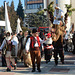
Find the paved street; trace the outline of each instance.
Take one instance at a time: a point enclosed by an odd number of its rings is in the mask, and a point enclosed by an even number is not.
[[[32,73],[31,70],[33,69],[25,67],[24,68],[24,64],[22,63],[18,63],[17,71],[16,69],[15,71],[13,67],[12,66],[12,71],[10,72],[4,72],[6,69],[6,67],[0,67],[0,75],[10,75],[8,74],[13,75],[30,75],[28,74],[34,75],[41,74],[42,75],[46,74],[53,75],[59,75],[57,74],[62,75],[66,75],[64,74],[69,75],[73,75],[74,74],[75,75],[75,55],[74,55],[71,53],[66,52],[65,55],[65,63],[66,64],[62,65],[59,59],[59,64],[56,66],[55,66],[53,57],[52,56],[51,63],[50,61],[47,65],[45,62],[44,58],[42,58],[41,67],[42,72],[40,73],[36,70],[37,71]]]

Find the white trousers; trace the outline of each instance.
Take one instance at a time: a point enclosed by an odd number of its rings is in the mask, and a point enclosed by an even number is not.
[[[6,54],[6,58],[7,68],[11,69],[11,61],[12,63],[15,67],[15,61],[13,57],[11,55],[11,51],[7,51]]]

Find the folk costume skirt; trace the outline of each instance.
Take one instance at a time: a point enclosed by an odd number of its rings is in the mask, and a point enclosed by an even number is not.
[[[45,47],[44,51],[45,55],[45,60],[50,60],[52,56],[52,49],[46,49]]]

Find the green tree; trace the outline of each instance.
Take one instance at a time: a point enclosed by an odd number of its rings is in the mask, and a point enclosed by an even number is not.
[[[9,17],[12,30],[15,31],[17,26],[17,20],[18,18],[17,13],[14,9],[14,2],[12,1],[10,6],[9,9]]]
[[[54,16],[54,8],[53,7],[54,1],[53,1],[46,7],[48,8],[43,10],[46,11],[49,13],[50,17],[51,24],[52,22],[53,24]]]
[[[19,0],[19,2],[17,10],[17,16],[18,14],[20,19],[21,17],[23,21],[24,19],[24,12],[23,7],[21,1],[22,0]]]
[[[65,20],[65,24],[67,24],[67,20],[68,16],[71,16],[73,11],[75,11],[75,8],[72,8],[72,5],[70,4],[71,5],[65,4],[67,11],[65,15],[65,19],[63,20]]]
[[[44,15],[44,10],[42,10],[41,5],[40,8],[38,9],[38,12],[36,13],[39,18],[40,21],[41,23],[41,25],[40,25],[41,27],[46,27],[46,26],[49,26],[49,20],[47,15]],[[42,26],[41,25],[42,25]]]
[[[0,20],[5,20],[5,16],[4,15],[5,13],[4,6],[1,6],[0,9]]]
[[[31,27],[44,27],[49,26],[49,22],[48,17],[44,15],[44,10],[41,10],[41,8],[39,8],[37,13],[33,14],[28,14],[29,17],[28,18],[27,24]]]

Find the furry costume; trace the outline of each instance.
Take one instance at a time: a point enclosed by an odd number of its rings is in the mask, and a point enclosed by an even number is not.
[[[59,54],[59,55],[61,59],[62,65],[64,63],[64,59],[63,46],[63,33],[65,29],[65,27],[58,25],[56,27],[56,31],[54,37],[53,35],[54,47],[54,54],[55,62],[56,66],[58,63],[58,59],[57,55]]]
[[[31,58],[30,53],[30,51],[28,54],[26,53],[23,54],[24,62],[24,64],[28,66],[28,67],[32,66]]]

